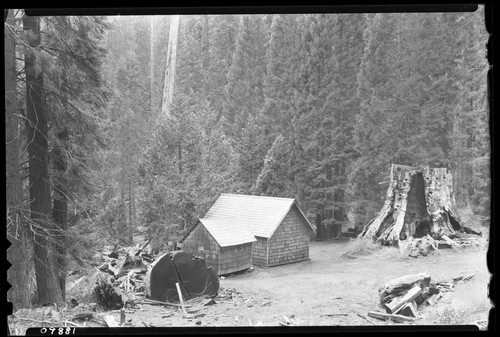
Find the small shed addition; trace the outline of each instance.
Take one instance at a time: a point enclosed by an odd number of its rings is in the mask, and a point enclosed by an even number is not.
[[[222,194],[203,218],[214,221],[229,220],[240,228],[246,228],[258,240],[252,244],[252,260],[254,265],[272,266],[290,263],[309,259],[309,247],[311,232],[315,231],[311,224],[300,209],[295,199],[233,194]]]
[[[207,219],[201,218],[198,222],[184,237],[181,241],[182,245],[182,250],[204,259],[207,266],[211,267],[216,271],[218,275],[222,275],[247,269],[252,266],[252,243],[256,241],[255,237],[246,229],[238,225],[238,222],[227,219]]]

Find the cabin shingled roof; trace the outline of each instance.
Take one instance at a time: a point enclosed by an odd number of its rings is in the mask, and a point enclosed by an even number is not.
[[[199,220],[220,246],[220,247],[224,247],[238,245],[252,242],[257,241],[254,236],[247,229],[240,225],[238,223],[235,219],[211,219],[201,218]]]
[[[235,224],[235,219],[238,219],[238,227],[242,227],[247,229],[255,236],[270,238],[293,206],[295,206],[299,214],[303,219],[305,224],[310,230],[315,231],[311,224],[302,212],[293,198],[284,198],[223,193],[205,215],[204,220],[214,221],[215,220],[226,220],[231,219],[228,225],[232,223]]]

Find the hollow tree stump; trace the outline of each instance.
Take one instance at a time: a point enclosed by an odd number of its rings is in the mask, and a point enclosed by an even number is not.
[[[415,238],[420,238],[430,235],[435,241],[445,235],[454,237],[458,231],[462,231],[463,227],[457,211],[453,190],[452,173],[446,168],[431,168],[427,166],[414,167],[392,164],[390,175],[390,183],[387,191],[384,205],[378,214],[364,228],[359,237],[373,240],[385,245],[399,245],[399,241]]]

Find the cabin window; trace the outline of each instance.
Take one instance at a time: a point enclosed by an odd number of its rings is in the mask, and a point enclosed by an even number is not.
[[[198,246],[198,251],[204,251],[204,249],[205,251],[204,246]]]

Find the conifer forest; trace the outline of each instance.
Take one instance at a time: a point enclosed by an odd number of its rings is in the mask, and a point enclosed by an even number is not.
[[[453,175],[453,190],[458,209],[468,209],[484,227],[489,227],[491,183],[490,178],[490,110],[488,96],[488,38],[483,5],[473,12],[444,12],[281,14],[230,14],[75,16],[31,16],[18,9],[7,9],[4,22],[5,87],[6,235],[11,244],[6,254],[10,263],[8,299],[16,309],[67,301],[65,282],[71,271],[89,265],[104,246],[133,246],[133,237],[141,232],[156,252],[176,245],[223,193],[295,198],[320,239],[327,225],[333,223],[361,230],[383,207],[392,165],[446,167]]]

